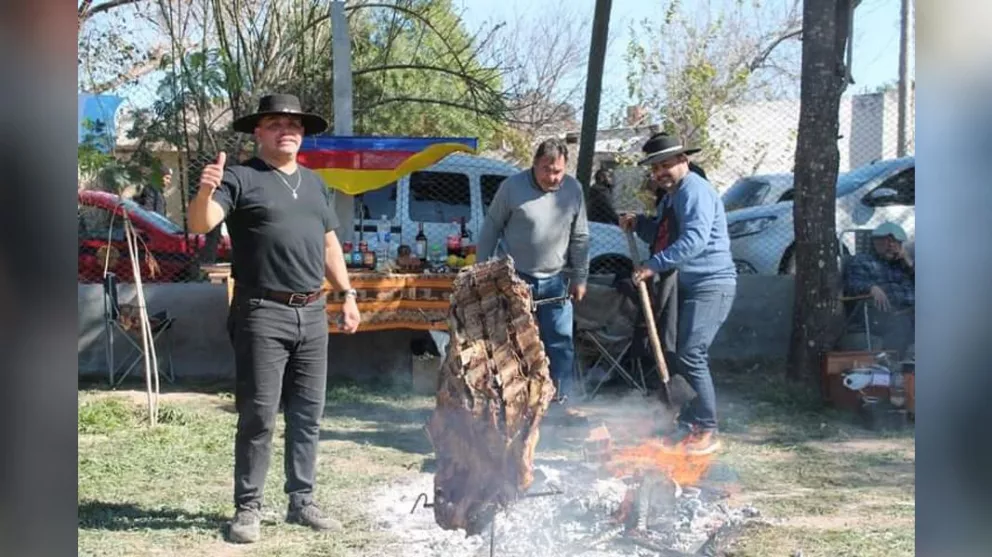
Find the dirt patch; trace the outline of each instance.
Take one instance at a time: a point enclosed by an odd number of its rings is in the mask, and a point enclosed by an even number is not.
[[[172,405],[190,408],[214,410],[218,409],[228,412],[233,411],[233,397],[221,394],[213,393],[185,392],[160,392],[158,397],[160,409],[162,405]],[[147,406],[148,400],[147,390],[132,390],[104,391],[91,391],[86,394],[87,399],[95,401],[113,399],[118,399],[137,406]]]
[[[841,441],[812,441],[808,443],[809,446],[826,452],[838,454],[865,453],[894,453],[907,459],[915,459],[915,439],[893,439],[864,437]]]
[[[829,515],[825,516],[800,516],[784,518],[776,521],[775,524],[780,527],[822,530],[847,530],[861,528],[865,523],[866,517],[857,515]],[[887,527],[912,526],[916,523],[914,517],[885,517],[885,523]]]

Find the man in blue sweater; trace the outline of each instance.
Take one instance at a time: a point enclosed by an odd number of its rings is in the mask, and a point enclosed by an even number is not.
[[[677,371],[683,375],[698,395],[681,410],[678,418],[679,429],[670,441],[682,445],[690,454],[709,454],[718,450],[716,404],[714,387],[708,364],[709,347],[729,313],[736,293],[736,270],[732,259],[725,211],[718,193],[708,181],[690,170],[688,156],[700,150],[684,147],[680,141],[665,134],[655,134],[643,146],[644,157],[638,164],[650,165],[652,178],[667,194],[661,200],[657,209],[658,218],[624,213],[620,220],[621,227],[635,232],[652,247],[653,256],[634,271],[634,282],[650,279],[674,269],[678,271],[678,326],[676,348]]]

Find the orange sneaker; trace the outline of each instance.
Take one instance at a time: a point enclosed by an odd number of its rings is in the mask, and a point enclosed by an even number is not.
[[[693,455],[699,455],[699,456],[712,454],[718,451],[722,448],[722,444],[714,431],[698,431],[689,436],[683,444],[683,446],[688,454]]]
[[[686,443],[690,441],[695,434],[695,428],[688,428],[680,424],[675,431],[667,435],[662,438],[662,446],[669,449],[683,448]]]

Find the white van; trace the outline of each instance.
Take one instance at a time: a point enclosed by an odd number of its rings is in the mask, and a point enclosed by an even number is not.
[[[457,223],[464,217],[472,242],[477,242],[485,213],[499,186],[506,178],[521,171],[518,167],[503,161],[458,153],[448,156],[425,170],[414,172],[387,186],[356,197],[354,201],[354,228],[353,241],[357,242],[361,234],[366,239],[374,237],[380,217],[384,215],[390,220],[392,234],[400,236],[393,243],[413,246],[421,222],[429,245],[438,245],[444,252],[446,237],[457,230]],[[590,222],[590,274],[611,275],[621,268],[630,269],[632,264],[623,232],[615,225]],[[646,244],[638,240],[641,260],[649,254]]]

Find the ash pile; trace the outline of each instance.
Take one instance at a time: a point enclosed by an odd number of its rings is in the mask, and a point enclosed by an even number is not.
[[[425,429],[435,450],[436,470],[382,490],[373,500],[380,527],[395,535],[397,554],[408,556],[576,556],[717,555],[748,520],[758,515],[752,508],[732,509],[725,500],[727,494],[700,483],[712,463],[712,456],[689,456],[651,439],[613,437],[605,424],[591,430],[581,447],[582,459],[534,460],[541,424],[554,394],[546,356],[538,335],[529,288],[516,277],[509,260],[481,263],[462,272],[456,280],[449,317],[450,347],[440,371],[435,409]]]

